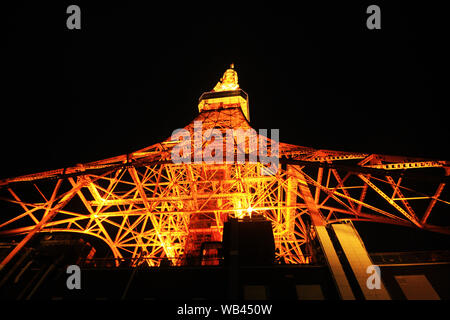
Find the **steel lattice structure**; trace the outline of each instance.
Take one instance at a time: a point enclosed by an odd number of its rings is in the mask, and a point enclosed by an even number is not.
[[[36,233],[55,232],[68,232],[91,236],[106,242],[116,259],[142,257],[151,266],[158,266],[162,258],[170,259],[174,265],[182,265],[188,255],[198,255],[201,243],[221,240],[224,221],[229,217],[239,217],[259,213],[272,222],[278,261],[294,264],[310,263],[311,259],[310,243],[314,237],[311,225],[321,225],[342,219],[379,222],[409,226],[450,234],[446,221],[439,218],[440,213],[448,213],[450,202],[444,188],[450,172],[449,162],[384,155],[322,150],[283,143],[278,144],[279,170],[272,171],[262,161],[238,161],[235,157],[239,147],[235,136],[236,145],[231,156],[234,161],[220,164],[200,163],[173,163],[171,150],[181,141],[169,139],[129,154],[67,168],[0,180],[2,211],[0,218],[0,236],[24,235],[22,239],[13,251],[0,263],[3,267]],[[247,95],[238,87],[236,71],[230,67],[215,88],[200,97],[199,115],[184,129],[195,135],[195,122],[202,122],[202,133],[213,128],[223,133],[227,129],[250,130]],[[258,140],[274,148],[274,141],[258,134]],[[244,154],[251,154],[250,146],[245,145]],[[202,148],[206,148],[211,139],[207,139]]]

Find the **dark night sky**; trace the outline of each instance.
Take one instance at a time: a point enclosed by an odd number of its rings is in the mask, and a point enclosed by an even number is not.
[[[174,2],[165,6],[127,2],[123,3],[75,1],[44,4],[28,1],[3,11],[7,34],[2,41],[3,61],[1,148],[3,164],[0,171],[0,178],[69,166],[134,151],[167,138],[173,130],[189,123],[197,113],[197,100],[202,92],[211,90],[231,62],[235,63],[240,85],[250,96],[251,125],[255,128],[279,128],[281,141],[318,148],[449,159],[447,142],[450,135],[445,105],[439,97],[445,92],[441,74],[445,45],[449,37],[442,32],[444,21],[436,15],[444,10],[435,5],[399,1],[381,2],[315,1],[313,5],[245,6],[229,3],[216,6],[180,7]],[[78,3],[82,13],[82,30],[67,30],[66,25],[66,6]],[[382,30],[366,29],[366,9],[369,4],[381,5]],[[417,237],[408,233],[406,242]]]

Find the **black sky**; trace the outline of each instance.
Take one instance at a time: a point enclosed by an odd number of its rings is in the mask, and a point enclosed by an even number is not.
[[[448,148],[449,129],[443,96],[447,87],[442,81],[444,50],[449,35],[443,32],[444,21],[438,17],[444,10],[437,5],[400,1],[380,2],[316,1],[312,4],[255,4],[251,6],[228,2],[218,5],[194,6],[190,3],[180,7],[175,1],[162,6],[153,3],[64,1],[51,4],[25,1],[5,10],[3,15],[7,25],[2,51],[6,54],[2,71],[2,113],[1,140],[2,164],[0,178],[69,166],[134,151],[169,137],[173,130],[189,123],[197,114],[197,98],[205,91],[211,90],[231,62],[235,63],[240,85],[249,95],[251,122],[254,128],[279,128],[281,141],[316,148],[449,159]],[[366,8],[370,3],[381,6],[382,30],[366,29]],[[68,30],[66,9],[72,3],[81,7],[81,30]]]

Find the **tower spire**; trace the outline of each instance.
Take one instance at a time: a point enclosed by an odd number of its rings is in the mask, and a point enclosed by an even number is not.
[[[214,88],[213,91],[217,92],[218,91],[224,91],[237,90],[239,89],[238,78],[237,72],[234,69],[234,63],[231,63],[230,68],[226,70],[223,76]]]
[[[204,110],[208,110],[228,108],[235,108],[240,107],[246,119],[250,122],[248,99],[248,95],[240,87],[238,83],[238,77],[237,73],[234,69],[234,63],[231,63],[229,68],[224,73],[220,80],[211,91],[203,93],[200,98],[198,107],[200,112]]]

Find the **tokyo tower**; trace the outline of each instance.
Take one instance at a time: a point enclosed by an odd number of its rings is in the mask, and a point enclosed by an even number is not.
[[[267,130],[253,130],[250,124],[250,107],[247,93],[239,87],[237,73],[232,64],[213,89],[200,95],[196,118],[166,140],[128,154],[70,167],[0,180],[0,200],[2,211],[0,218],[0,238],[15,237],[19,239],[13,249],[0,261],[0,268],[4,268],[27,244],[37,234],[70,233],[98,239],[106,244],[114,258],[114,265],[118,266],[124,261],[130,261],[131,267],[148,266],[157,267],[165,263],[175,266],[215,263],[201,261],[206,245],[221,242],[225,223],[231,219],[241,220],[258,218],[271,222],[275,249],[275,264],[310,264],[316,260],[318,250],[323,252],[332,269],[335,278],[339,278],[339,268],[332,267],[335,255],[329,247],[330,237],[326,230],[332,227],[344,250],[357,242],[358,235],[352,226],[352,221],[366,221],[412,227],[446,234],[450,233],[447,215],[450,208],[450,200],[445,188],[450,172],[450,161],[318,149],[278,142],[273,130],[270,138]],[[341,289],[341,296],[345,296],[345,290]]]

